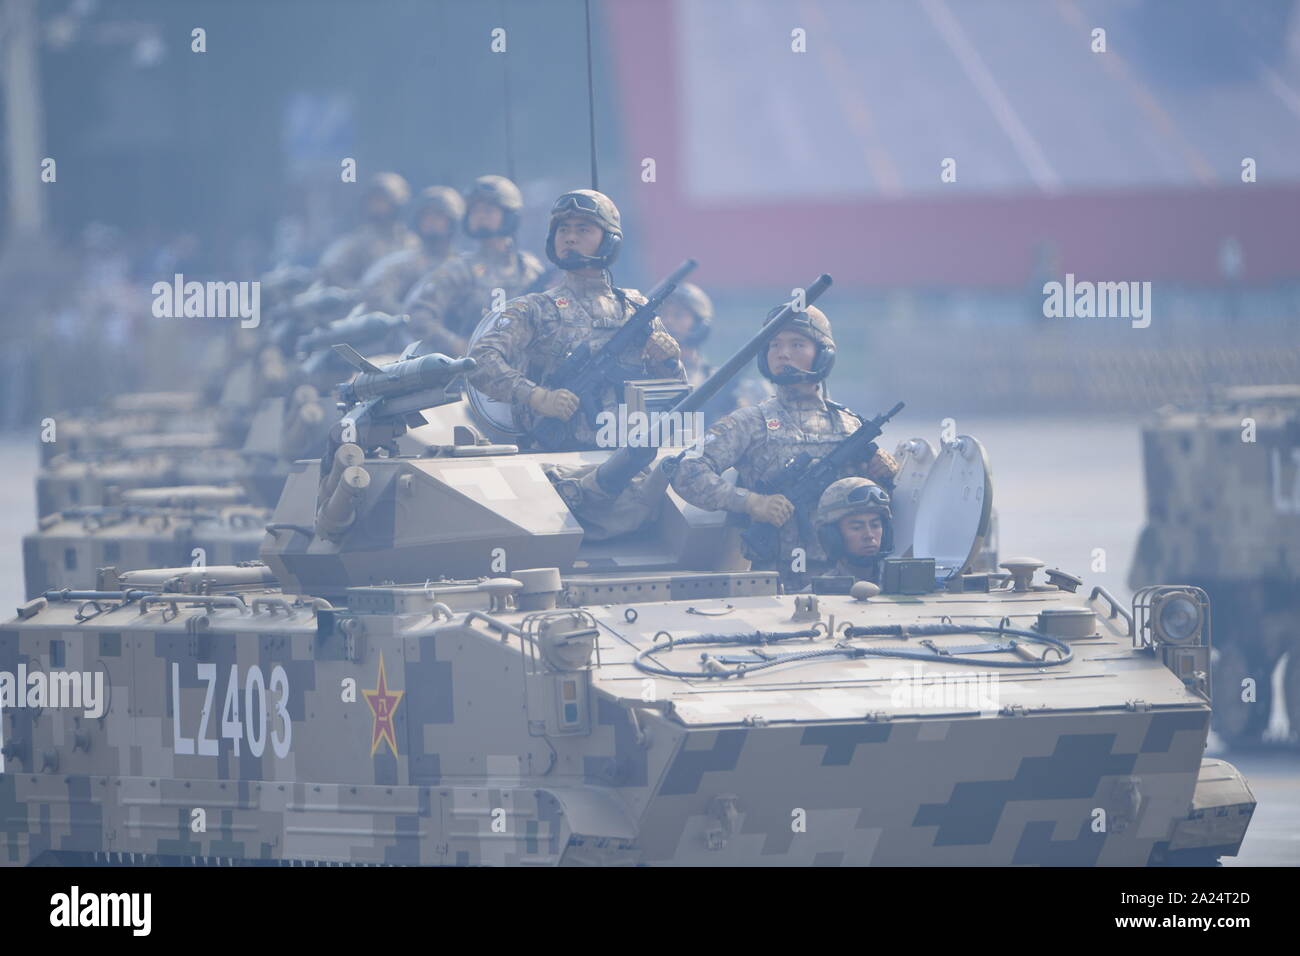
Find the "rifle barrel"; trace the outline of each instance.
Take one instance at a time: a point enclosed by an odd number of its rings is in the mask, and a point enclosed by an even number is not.
[[[713,397],[740,368],[752,358],[795,312],[790,302],[779,313],[767,322],[746,344],[703,383],[672,407],[671,412],[693,412],[698,410]],[[611,495],[617,494],[631,481],[632,477],[655,457],[655,449],[623,446],[597,468],[596,477],[601,489]],[[814,302],[833,282],[829,274],[821,274],[805,291],[805,305]]]
[[[647,301],[654,301],[656,297],[661,298],[666,298],[684,278],[694,270],[698,264],[694,258],[688,258],[667,277],[650,291],[647,296]]]

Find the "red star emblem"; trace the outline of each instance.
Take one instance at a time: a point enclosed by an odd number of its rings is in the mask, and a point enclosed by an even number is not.
[[[555,300],[558,307],[566,307],[569,303],[569,299],[562,297],[560,297]]]
[[[404,691],[389,692],[387,688],[383,655],[381,650],[376,689],[362,691],[372,711],[372,744],[371,755],[374,755],[382,741],[387,740],[392,752],[396,756],[398,752],[394,727],[394,715]]]

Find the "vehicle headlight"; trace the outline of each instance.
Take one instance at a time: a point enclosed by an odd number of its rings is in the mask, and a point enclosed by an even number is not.
[[[1154,612],[1155,638],[1162,643],[1179,645],[1197,642],[1202,629],[1203,619],[1202,609],[1194,596],[1185,591],[1173,591],[1158,598]]]

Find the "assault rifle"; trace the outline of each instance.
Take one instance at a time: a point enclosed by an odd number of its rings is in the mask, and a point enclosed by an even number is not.
[[[824,456],[815,460],[805,451],[787,461],[776,475],[753,490],[766,495],[781,494],[795,506],[795,517],[806,539],[811,539],[811,517],[823,492],[853,464],[870,460],[877,450],[875,441],[881,434],[884,425],[905,407],[901,401],[889,411],[865,422]],[[752,521],[742,536],[746,555],[755,565],[773,563],[779,556],[779,527],[765,522]]]
[[[749,362],[783,329],[798,311],[791,300],[759,329],[743,347],[672,408],[669,413],[689,414],[700,410]],[[653,448],[623,446],[597,468],[597,480],[602,490],[612,497],[622,492],[628,485],[634,476],[653,460],[656,453]],[[822,273],[806,288],[803,301],[804,306],[814,303],[832,284],[832,277]],[[664,460],[664,467],[674,470],[682,455]]]
[[[662,303],[697,265],[696,260],[688,259],[649,293],[647,299],[605,344],[594,350],[585,342],[569,353],[542,383],[547,389],[567,389],[579,398],[579,407],[568,421],[551,418],[541,418],[532,429],[533,440],[546,451],[570,450],[576,447],[574,432],[578,415],[584,416],[592,428],[597,427],[597,417],[602,410],[601,397],[609,387],[619,388],[629,379],[628,370],[619,360],[625,352],[643,347],[651,332],[651,325]]]

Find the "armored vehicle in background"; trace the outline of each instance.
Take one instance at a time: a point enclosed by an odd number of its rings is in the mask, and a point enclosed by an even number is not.
[[[97,588],[104,569],[123,571],[188,564],[200,567],[206,564],[232,565],[257,559],[271,510],[248,504],[245,490],[236,485],[133,489],[122,493],[120,504],[75,508],[41,518],[38,530],[24,537],[23,548],[26,595],[30,598],[49,590]]]
[[[1285,654],[1282,684],[1293,740],[1300,729],[1300,385],[1227,387],[1201,408],[1165,408],[1144,426],[1142,440],[1148,514],[1130,573],[1130,585],[1136,589],[1155,582],[1175,580],[1199,586],[1212,597],[1215,613],[1215,730],[1232,747],[1258,743],[1268,725],[1273,702],[1273,674]]]

